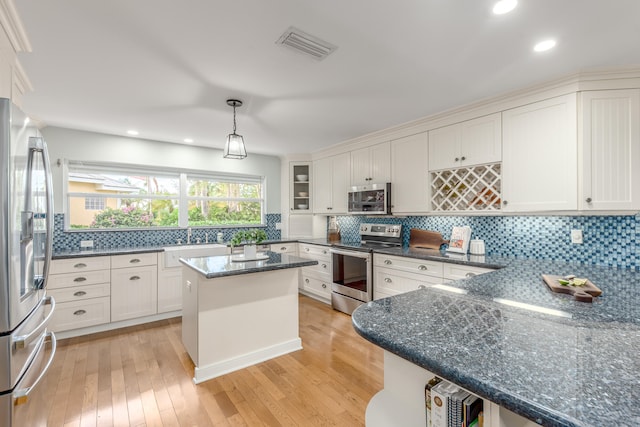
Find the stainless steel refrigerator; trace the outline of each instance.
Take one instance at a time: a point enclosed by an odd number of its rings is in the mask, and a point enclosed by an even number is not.
[[[55,307],[54,299],[46,295],[47,274],[51,257],[53,225],[53,210],[50,167],[46,145],[36,126],[8,99],[0,98],[0,332],[0,426],[14,427],[46,425],[47,401],[43,395],[46,374],[55,354],[55,335],[47,330],[47,325]]]

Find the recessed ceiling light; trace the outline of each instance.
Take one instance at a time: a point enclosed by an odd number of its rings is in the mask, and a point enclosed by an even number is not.
[[[186,143],[193,143],[194,141],[193,139],[189,138],[185,138],[183,141]]]
[[[496,2],[493,8],[493,13],[498,15],[505,14],[513,10],[517,5],[517,0],[501,0],[497,2]]]
[[[128,129],[127,134],[134,136],[136,136],[140,133],[138,131],[134,130],[129,130]]]
[[[552,39],[550,39],[537,43],[534,47],[534,51],[539,52],[547,51],[547,50],[551,49],[556,46],[556,41]]]

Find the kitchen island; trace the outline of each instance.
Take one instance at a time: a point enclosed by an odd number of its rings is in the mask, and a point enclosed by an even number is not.
[[[583,266],[558,262],[493,258],[492,262],[505,268],[471,278],[374,301],[359,307],[353,314],[353,324],[359,334],[385,350],[385,388],[372,399],[367,410],[367,425],[372,426],[401,421],[402,426],[425,425],[424,385],[435,375],[458,385],[484,399],[486,427],[540,425],[551,426],[631,426],[640,423],[640,358],[636,355],[640,345],[640,310],[635,302],[639,289],[640,273],[628,270]],[[577,302],[567,295],[551,293],[542,281],[541,274],[574,275],[588,278],[603,290],[603,295],[591,303]],[[420,258],[419,251],[404,254]]]
[[[317,262],[285,254],[266,252],[268,259],[235,263],[230,255],[183,259],[183,303],[182,340],[195,366],[193,382],[198,383],[302,348],[298,332],[298,268],[317,264]]]

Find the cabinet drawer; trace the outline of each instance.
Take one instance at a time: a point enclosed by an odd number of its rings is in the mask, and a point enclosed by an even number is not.
[[[301,243],[299,245],[299,256],[305,258],[329,261],[331,259],[330,248],[326,246],[313,245]]]
[[[157,253],[144,253],[140,254],[116,255],[111,257],[111,265],[113,269],[144,266],[157,265]]]
[[[60,259],[52,260],[50,267],[49,274],[55,274],[79,272],[110,269],[111,263],[109,256],[99,256],[95,257],[89,257],[65,259]]]
[[[110,322],[110,297],[102,297],[86,300],[65,302],[57,304],[50,325],[50,329],[55,332],[59,332],[68,330],[81,328]]]
[[[269,249],[273,252],[280,253],[295,253],[297,250],[297,244],[295,243],[282,243],[278,244],[271,244]]]
[[[477,275],[489,272],[494,271],[493,269],[484,268],[457,264],[448,263],[444,263],[443,278],[448,279],[455,280],[467,278]]]
[[[302,275],[302,279],[303,289],[308,292],[322,297],[326,299],[330,299],[331,295],[331,283],[327,281],[322,280],[310,276]]]
[[[437,284],[441,284],[443,281],[440,277],[436,277],[428,275],[404,272],[388,269],[376,267],[374,277],[374,292],[387,295],[394,295],[426,287]]]
[[[50,290],[48,294],[54,297],[56,302],[62,303],[72,301],[79,301],[93,298],[106,297],[110,295],[110,283],[102,283],[100,284],[90,285],[70,287],[59,289]]]
[[[302,267],[303,274],[321,278],[325,278],[330,281],[332,276],[332,265],[330,261],[318,260],[318,264],[312,266]]]
[[[47,286],[48,290],[99,284],[108,284],[110,281],[110,269],[100,270],[82,272],[59,274],[53,274],[49,275]]]
[[[443,263],[412,258],[393,256],[378,254],[374,254],[374,266],[376,266],[414,273],[419,273],[425,275],[434,276],[439,278],[443,278]]]

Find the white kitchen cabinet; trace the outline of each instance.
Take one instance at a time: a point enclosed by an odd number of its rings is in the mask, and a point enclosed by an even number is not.
[[[390,166],[390,142],[385,142],[369,147],[357,150],[351,151],[351,185],[356,186],[367,185],[373,183],[385,183],[389,182],[391,177]]]
[[[300,292],[326,303],[330,303],[331,297],[332,268],[330,248],[326,246],[303,243],[299,243],[299,256],[303,258],[317,260],[318,264],[313,266],[303,267],[300,270],[300,277],[299,288]]]
[[[166,267],[165,254],[158,255],[158,273],[157,306],[157,313],[163,313],[182,309],[182,267]]]
[[[579,129],[581,172],[580,210],[640,210],[640,89],[623,90],[585,91],[580,94],[582,111]]]
[[[50,324],[50,329],[55,332],[61,332],[74,329],[110,323],[110,256],[100,257],[72,258],[52,261],[48,280],[47,293],[55,298],[57,305]]]
[[[417,213],[429,211],[430,194],[429,189],[429,175],[427,166],[428,152],[428,144],[427,133],[425,132],[391,141],[391,204],[393,213]]]
[[[577,96],[573,93],[504,111],[502,119],[503,124],[502,193],[502,210],[511,212],[577,210]]]
[[[112,268],[111,273],[111,322],[157,314],[157,253],[147,253],[149,254],[119,255],[111,257]],[[133,267],[124,267],[129,265],[136,265]]]
[[[290,162],[290,203],[289,205],[291,213],[300,214],[308,214],[312,213],[311,200],[312,185],[311,164],[310,162]]]
[[[293,242],[290,242],[286,243],[275,243],[270,245],[270,250],[273,252],[280,253],[284,253],[292,255],[296,255],[297,251],[297,243]]]
[[[487,163],[500,162],[502,154],[502,136],[501,113],[497,113],[429,131],[429,147],[428,160],[429,170],[451,169]]]
[[[350,170],[350,153],[343,153],[341,154],[317,160],[313,162],[313,209],[314,213],[334,214],[342,214],[347,213],[347,206]]]
[[[474,276],[494,271],[493,269],[471,266],[460,264],[448,263],[444,263],[443,268],[443,278],[447,281],[456,280],[474,277]]]

